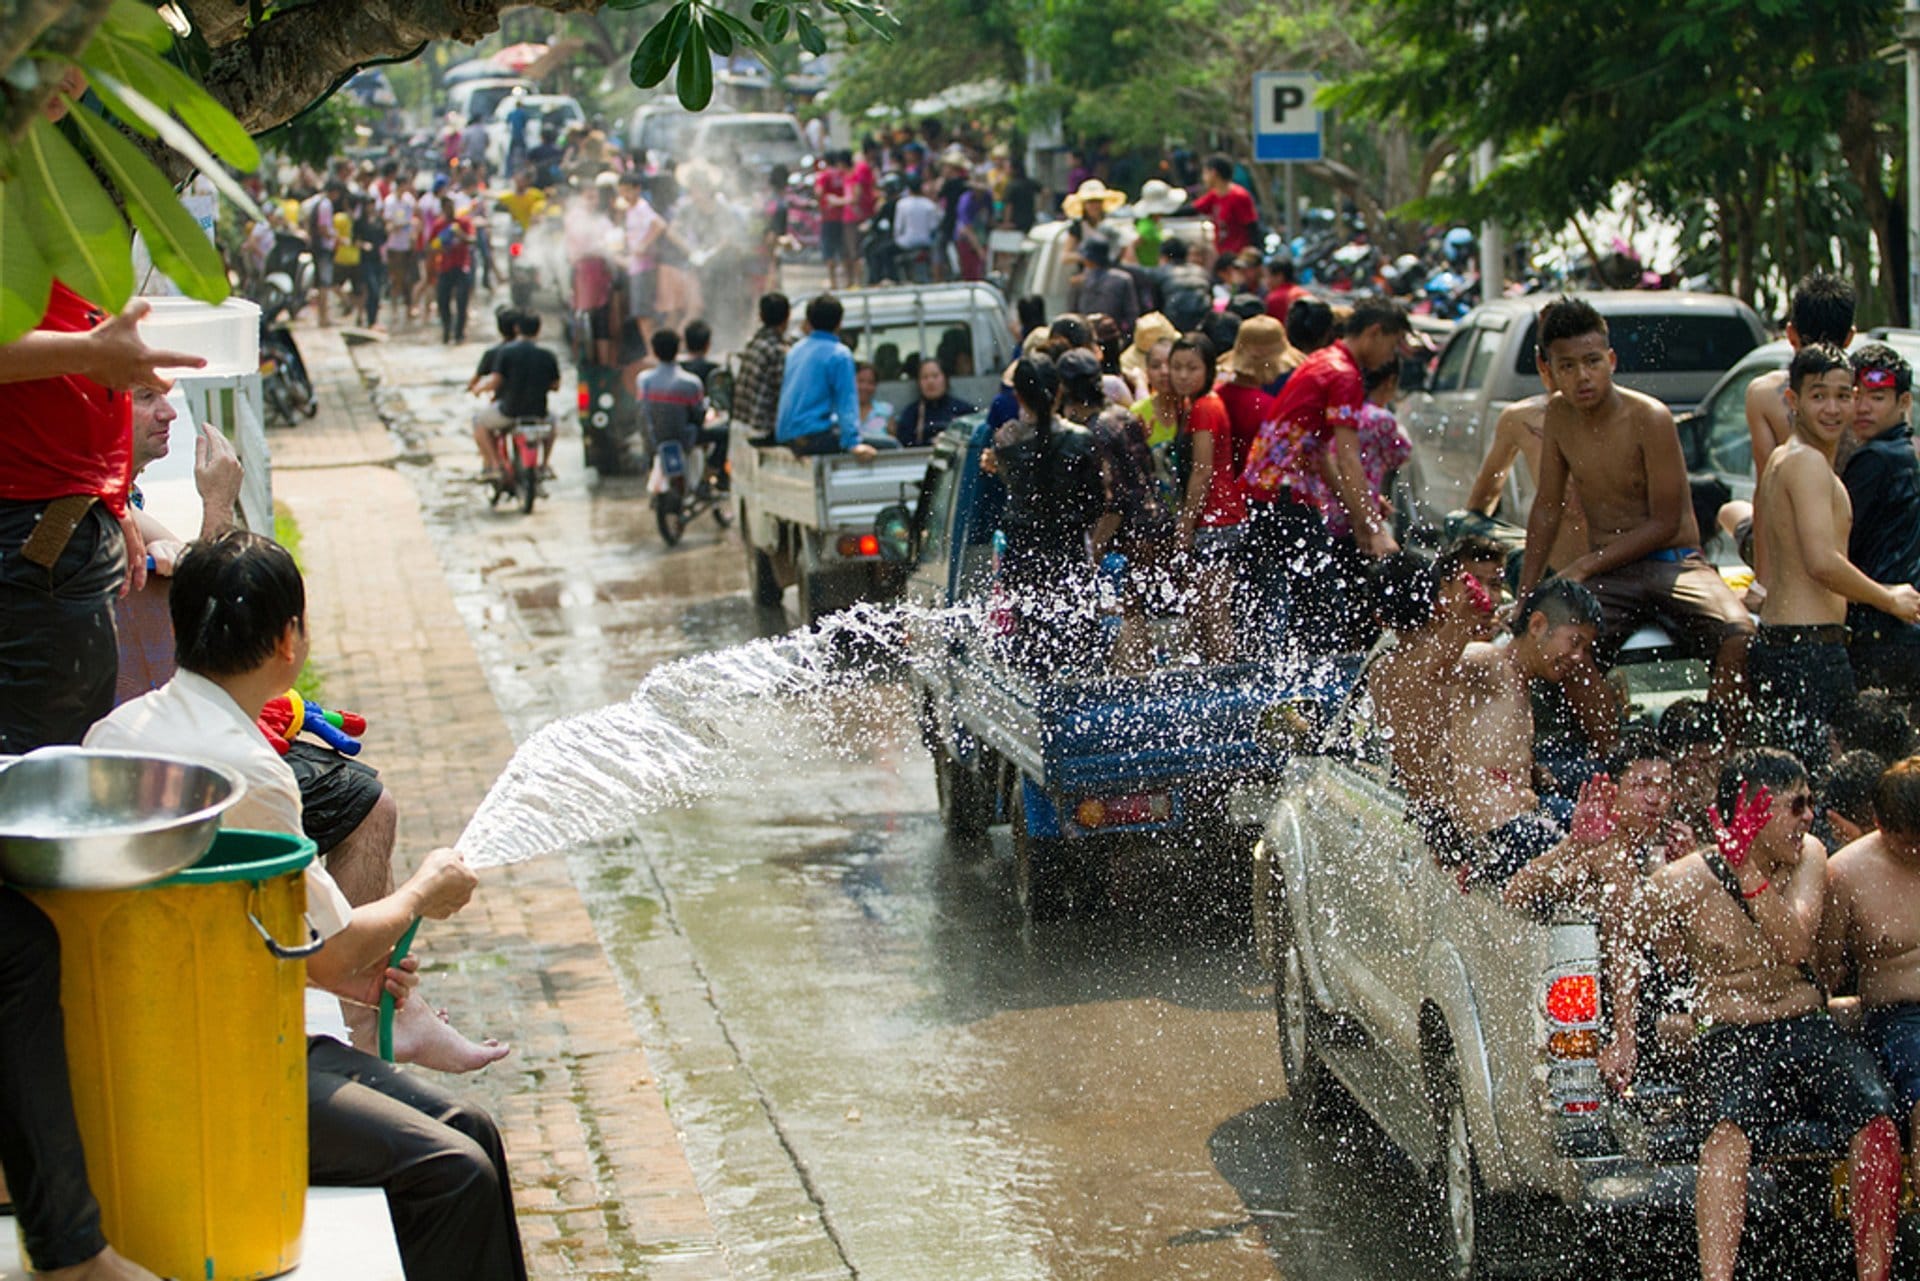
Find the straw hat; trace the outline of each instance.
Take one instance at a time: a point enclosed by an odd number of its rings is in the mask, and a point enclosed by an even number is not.
[[[1062,209],[1066,217],[1076,219],[1082,217],[1088,204],[1099,204],[1106,213],[1127,204],[1125,193],[1108,188],[1099,178],[1089,178],[1082,183],[1078,189],[1063,200]]]
[[[1188,203],[1188,189],[1172,187],[1162,179],[1154,178],[1145,183],[1138,198],[1133,201],[1133,209],[1140,214],[1161,216],[1173,214]]]
[[[1130,349],[1145,357],[1158,342],[1178,339],[1179,332],[1171,320],[1159,311],[1153,311],[1140,316],[1136,323]]]
[[[1247,375],[1260,385],[1272,382],[1292,364],[1293,349],[1287,339],[1284,326],[1271,316],[1259,315],[1243,320],[1228,359],[1233,373]]]

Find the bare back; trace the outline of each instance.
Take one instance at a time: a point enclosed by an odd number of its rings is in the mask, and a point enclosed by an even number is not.
[[[1853,523],[1850,497],[1823,453],[1795,437],[1775,451],[1755,492],[1755,539],[1761,549],[1757,558],[1765,568],[1762,622],[1771,625],[1823,625],[1845,622],[1847,599],[1816,581],[1808,565],[1825,552],[1807,546],[1807,538],[1832,539],[1843,557]],[[1809,504],[1824,504],[1830,523],[1802,509]]]
[[[1871,832],[1838,851],[1829,862],[1829,899],[1821,934],[1822,971],[1836,986],[1850,973],[1855,977],[1862,1004],[1868,1007],[1920,1002],[1920,864],[1896,857],[1881,832]]]
[[[1616,386],[1611,401],[1593,414],[1581,414],[1567,398],[1556,393],[1546,409],[1542,435],[1565,459],[1569,483],[1577,489],[1585,509],[1588,542],[1595,551],[1648,523],[1652,510],[1650,467],[1676,465],[1685,473],[1671,413],[1659,400]],[[1684,505],[1676,532],[1667,547],[1696,550],[1702,541],[1690,503]]]
[[[1447,729],[1446,702],[1433,696],[1435,690],[1446,688],[1460,656],[1461,645],[1439,628],[1402,639],[1395,649],[1379,658],[1367,680],[1377,713],[1388,732],[1394,768],[1411,801],[1443,800],[1448,781],[1444,765]]]
[[[1542,392],[1506,406],[1497,420],[1492,443],[1468,501],[1469,508],[1491,515],[1497,509],[1503,488],[1517,458],[1524,460],[1527,477],[1537,491],[1540,476],[1542,435],[1549,396]],[[1569,484],[1566,491],[1564,513],[1547,563],[1554,570],[1567,566],[1589,550],[1585,513],[1576,485]]]

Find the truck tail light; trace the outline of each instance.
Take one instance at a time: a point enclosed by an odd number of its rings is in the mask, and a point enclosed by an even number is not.
[[[521,256],[523,252],[523,245],[519,242],[514,242],[510,244],[510,258],[517,258]]]
[[[577,402],[579,412],[584,415],[588,412],[591,406],[591,393],[587,384],[583,381],[578,385]]]
[[[1558,1059],[1596,1059],[1600,1047],[1598,1033],[1593,1028],[1574,1031],[1564,1030],[1551,1033],[1548,1039],[1548,1051],[1551,1056]]]
[[[1545,1005],[1547,1017],[1554,1023],[1570,1026],[1592,1025],[1597,1022],[1599,1010],[1597,975],[1589,973],[1578,973],[1559,976],[1551,981],[1546,992]]]
[[[865,535],[843,535],[838,541],[837,547],[839,555],[843,558],[877,558],[879,554],[879,544],[877,536],[873,534]]]
[[[1086,829],[1141,826],[1167,820],[1172,813],[1171,796],[1167,793],[1140,793],[1108,798],[1085,798],[1075,806],[1074,817],[1077,825]]]

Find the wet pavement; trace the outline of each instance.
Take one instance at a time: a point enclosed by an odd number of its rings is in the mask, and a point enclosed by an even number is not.
[[[938,826],[931,773],[897,689],[879,688],[826,731],[766,706],[746,782],[724,782],[708,800],[653,817],[631,836],[572,855],[571,869],[618,974],[734,1272],[740,1277],[1005,1278],[1424,1278],[1442,1272],[1415,1221],[1421,1193],[1414,1173],[1366,1126],[1310,1136],[1284,1095],[1268,981],[1219,886],[1146,868],[1121,883],[1116,909],[1096,921],[1026,928],[1013,899],[1007,837],[955,847]],[[553,461],[558,475],[532,514],[487,508],[465,422],[473,402],[460,391],[480,351],[402,339],[356,351],[383,411],[406,439],[409,473],[476,651],[517,740],[554,717],[623,699],[654,665],[793,627],[793,613],[751,605],[737,536],[706,519],[671,552],[658,541],[639,477],[599,479],[583,465],[577,428],[564,427]]]

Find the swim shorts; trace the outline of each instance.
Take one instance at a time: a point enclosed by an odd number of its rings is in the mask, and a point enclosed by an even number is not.
[[[1817,783],[1831,771],[1830,727],[1836,715],[1854,700],[1856,689],[1843,626],[1762,626],[1748,654],[1748,675],[1759,743],[1793,752]]]
[[[305,834],[314,842],[319,854],[326,855],[352,833],[369,815],[384,789],[374,769],[322,745],[295,740],[284,758],[296,777],[302,800],[302,824]]]
[[[1692,1096],[1706,1131],[1724,1120],[1734,1122],[1759,1151],[1775,1125],[1802,1120],[1823,1120],[1835,1123],[1842,1144],[1876,1117],[1894,1117],[1897,1104],[1870,1049],[1846,1035],[1823,1010],[1766,1023],[1716,1025],[1699,1038]]]
[[[1902,1003],[1865,1009],[1863,1037],[1878,1057],[1895,1096],[1903,1110],[1902,1122],[1920,1102],[1920,1003]]]
[[[1603,667],[1610,666],[1623,642],[1641,625],[1653,620],[1674,634],[1693,657],[1711,662],[1723,642],[1733,635],[1749,635],[1755,630],[1749,614],[1718,573],[1697,550],[1662,553],[1587,579],[1585,584],[1599,600],[1604,614],[1595,656]]]

